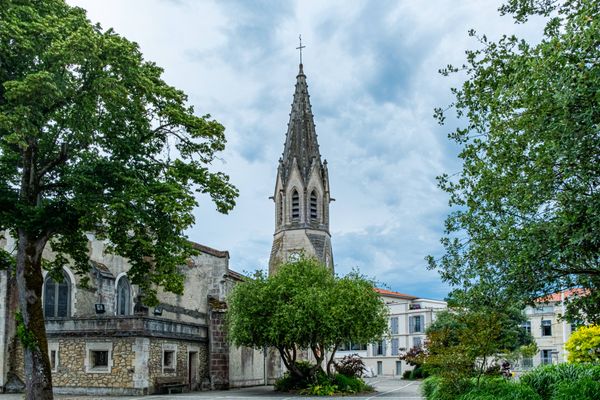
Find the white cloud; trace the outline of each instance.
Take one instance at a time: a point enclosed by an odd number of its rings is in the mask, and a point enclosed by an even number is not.
[[[447,290],[434,272],[425,270],[424,256],[441,252],[439,241],[447,208],[446,197],[435,185],[435,175],[457,169],[456,150],[445,138],[451,126],[439,128],[431,116],[433,108],[451,102],[449,87],[459,85],[461,76],[442,78],[436,71],[449,63],[462,64],[465,50],[478,44],[466,34],[471,27],[493,38],[516,30],[530,39],[539,36],[540,25],[515,27],[509,17],[499,17],[496,10],[500,2],[462,1],[326,1],[313,0],[245,2],[223,1],[69,0],[89,11],[88,17],[138,43],[146,57],[165,69],[165,80],[189,94],[198,114],[210,113],[226,126],[229,146],[215,166],[229,174],[241,192],[236,209],[226,217],[215,212],[208,199],[201,199],[201,207],[196,211],[197,225],[189,231],[190,238],[210,246],[231,251],[231,267],[244,271],[267,266],[274,225],[272,196],[278,159],[281,155],[297,68],[297,37],[300,32],[306,45],[304,60],[322,155],[328,159],[333,196],[338,200],[331,205],[334,255],[339,273],[358,265],[362,271],[387,283],[393,289],[420,295],[443,297]]]

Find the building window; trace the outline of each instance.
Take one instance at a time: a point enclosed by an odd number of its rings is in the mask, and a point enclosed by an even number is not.
[[[381,340],[381,341],[376,342],[374,346],[375,348],[375,355],[385,355],[386,353],[386,345],[385,340]]]
[[[391,355],[393,356],[397,356],[399,353],[399,339],[395,338],[394,337],[391,341]]]
[[[531,369],[533,366],[533,359],[530,357],[526,357],[521,359],[521,367],[524,369]]]
[[[529,321],[525,321],[521,326],[524,330],[527,333],[531,334],[531,322]]]
[[[162,363],[162,367],[163,373],[168,373],[176,371],[177,363],[177,344],[163,344]]]
[[[281,195],[279,195],[278,198],[278,213],[277,217],[278,219],[278,223],[280,226],[283,222],[283,199]]]
[[[48,348],[51,370],[52,372],[56,372],[58,370],[59,360],[59,344],[56,342],[48,342]]]
[[[91,367],[94,368],[108,368],[108,351],[106,350],[94,350],[92,351],[91,352]]]
[[[86,356],[84,362],[86,372],[91,373],[110,373],[113,364],[112,355],[112,342],[88,342],[86,345]]]
[[[300,201],[298,192],[295,189],[292,194],[292,220],[299,220],[300,216]]]
[[[392,317],[390,322],[391,328],[391,334],[398,334],[398,317]]]
[[[70,312],[70,294],[71,282],[64,270],[62,276],[62,281],[58,282],[48,275],[45,280],[44,285],[44,294],[43,298],[44,308],[44,316],[47,318],[68,317]]]
[[[402,362],[400,361],[396,361],[396,375],[398,376],[402,375]]]
[[[544,364],[552,364],[552,351],[550,350],[542,350],[541,353],[541,363]]]
[[[118,280],[117,287],[117,300],[116,315],[130,315],[131,311],[131,288],[128,280],[124,275]]]
[[[409,317],[409,332],[412,333],[423,333],[424,331],[423,316],[413,316]]]
[[[542,332],[542,336],[552,336],[552,324],[550,320],[542,320],[542,326],[541,324]]]
[[[356,343],[352,342],[346,342],[339,345],[338,351],[366,351],[367,349],[367,345],[365,344]]]
[[[315,191],[313,190],[310,195],[310,216],[311,220],[317,220],[318,216],[317,207],[317,195]]]
[[[422,338],[420,337],[413,337],[413,347],[418,348],[422,346]]]

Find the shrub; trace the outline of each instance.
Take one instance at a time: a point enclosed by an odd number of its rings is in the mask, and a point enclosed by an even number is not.
[[[596,381],[600,381],[600,366],[596,365],[582,364],[571,364],[564,363],[556,365],[547,365],[536,368],[520,377],[520,381],[529,386],[537,392],[543,400],[551,400],[556,385],[562,382],[574,382],[584,378],[589,378]]]
[[[502,379],[486,379],[478,386],[474,386],[467,392],[457,398],[457,400],[541,400],[540,396],[530,387],[521,383],[509,382]]]
[[[336,393],[338,389],[337,386],[330,383],[326,383],[322,384],[310,384],[307,388],[300,390],[300,394],[306,395],[323,396],[330,396]]]
[[[373,388],[365,383],[361,378],[355,377],[351,377],[341,374],[337,374],[334,379],[335,383],[341,392],[348,393],[357,393],[369,391],[373,391]]]
[[[421,379],[426,378],[430,375],[421,367],[417,367],[410,371],[409,379]]]
[[[469,391],[474,386],[470,380],[448,380],[438,376],[433,376],[426,379],[421,386],[421,391],[424,397],[428,400],[456,400],[461,395]]]
[[[280,378],[276,381],[274,386],[276,391],[287,392],[307,388],[310,384],[319,383],[319,376],[325,374],[319,370],[311,375],[311,369],[315,366],[307,361],[297,361],[296,366],[301,372],[304,378],[300,378],[292,374],[288,371]]]
[[[571,336],[565,346],[568,353],[568,361],[573,363],[592,362],[600,362],[600,325],[591,325],[589,326],[580,326]]]
[[[412,372],[412,370],[407,370],[405,371],[404,371],[402,376],[404,380],[405,379],[410,379],[410,376]]]
[[[441,378],[437,376],[433,376],[424,380],[421,386],[421,392],[424,397],[428,400],[432,398],[433,394],[437,389],[440,383]],[[405,371],[410,373],[412,371]]]
[[[551,400],[570,400],[574,399],[581,400],[597,400],[600,396],[600,382],[588,377],[584,377],[575,381],[564,381],[557,384],[552,395]]]
[[[352,354],[344,357],[338,362],[335,363],[335,367],[338,373],[342,374],[349,377],[362,377],[364,371],[366,367],[364,363],[358,354]]]

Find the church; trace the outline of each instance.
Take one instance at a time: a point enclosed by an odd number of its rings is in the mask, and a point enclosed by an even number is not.
[[[229,267],[229,252],[194,243],[199,254],[180,267],[185,279],[183,296],[159,291],[159,305],[150,309],[140,302],[140,289],[128,279],[129,262],[125,259],[107,252],[105,244],[90,233],[88,237],[88,253],[90,261],[89,286],[82,285],[83,277],[75,275],[67,265],[63,267],[63,280],[56,281],[45,273],[42,297],[54,389],[56,393],[103,395],[140,395],[178,391],[205,390],[257,385],[271,382],[282,374],[278,359],[274,359],[265,351],[230,346],[226,339],[225,318],[229,290],[246,278]],[[331,201],[327,164],[321,158],[305,73],[300,62],[283,153],[278,166],[274,193],[275,229],[268,273],[275,273],[280,263],[303,256],[316,257],[333,271],[334,265],[329,228],[329,205]],[[4,391],[22,391],[24,379],[22,346],[16,335],[14,322],[18,301],[11,271],[1,270],[0,276],[0,388]],[[5,231],[0,237],[0,248],[10,251],[15,248],[15,240]],[[43,258],[53,260],[52,248],[46,248]]]

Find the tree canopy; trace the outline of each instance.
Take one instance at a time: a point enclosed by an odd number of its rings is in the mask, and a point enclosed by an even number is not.
[[[327,361],[327,370],[330,371],[335,353],[340,344],[350,341],[357,343],[368,343],[380,338],[387,328],[387,309],[379,296],[373,289],[373,283],[355,271],[344,277],[334,276],[328,268],[313,259],[304,258],[298,261],[281,265],[275,275],[268,277],[259,270],[252,278],[236,286],[228,298],[228,338],[234,345],[258,348],[272,347],[278,350],[288,370],[297,375],[303,374],[295,365],[299,357],[298,351],[302,349],[310,350],[316,362],[312,372],[316,371],[323,361]]]
[[[57,257],[43,265],[60,280],[59,270],[68,262],[82,276],[89,269],[86,233],[93,232],[100,239],[108,239],[111,251],[127,258],[131,265],[129,278],[142,289],[147,303],[154,303],[157,285],[179,294],[184,287],[179,268],[194,251],[182,232],[195,222],[191,211],[197,206],[196,193],[209,194],[220,212],[227,212],[233,207],[237,191],[223,173],[212,171],[210,165],[218,151],[225,149],[224,127],[209,116],[196,116],[184,93],[162,81],[162,68],[144,59],[138,46],[109,29],[105,30],[87,20],[84,10],[69,6],[62,0],[1,0],[0,5],[0,231],[7,231],[17,239],[16,270],[23,329],[31,332],[36,339],[25,355],[28,397],[39,399],[51,398],[51,382],[41,304],[42,252],[48,242]],[[7,264],[6,254],[0,254],[0,258]]]
[[[467,79],[461,87],[453,90],[456,100],[449,108],[436,110],[436,115],[443,124],[450,109],[455,109],[460,121],[467,121],[448,136],[461,147],[462,170],[456,175],[446,174],[439,177],[439,186],[450,194],[450,205],[454,207],[445,224],[444,254],[439,260],[429,256],[430,267],[438,269],[445,281],[468,292],[483,282],[492,283],[509,297],[532,302],[543,295],[574,287],[590,288],[587,297],[573,297],[571,301],[582,305],[569,308],[571,319],[584,319],[577,311],[586,306],[588,319],[598,321],[598,307],[588,306],[600,303],[600,104],[598,96],[600,92],[600,2],[592,0],[563,1],[511,0],[501,8],[501,12],[513,14],[517,22],[526,22],[529,16],[539,14],[547,18],[541,42],[531,44],[514,36],[504,36],[496,42],[472,32],[479,40],[482,48],[467,52],[467,63],[461,67],[448,66],[442,74],[465,71]]]

